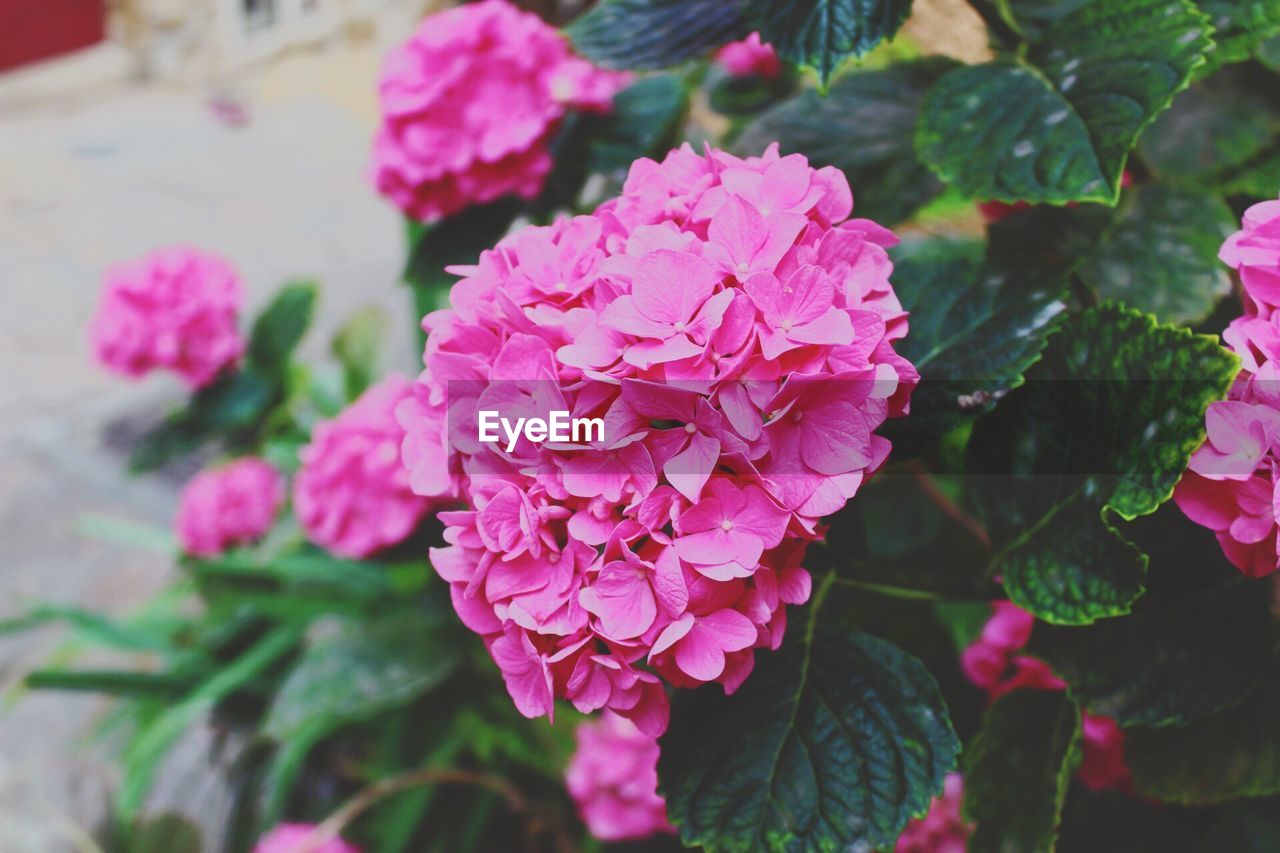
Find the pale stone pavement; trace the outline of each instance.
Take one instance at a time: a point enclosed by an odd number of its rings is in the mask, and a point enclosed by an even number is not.
[[[286,278],[315,277],[322,285],[320,318],[305,344],[306,352],[321,357],[333,329],[359,305],[378,304],[394,319],[389,361],[407,370],[414,366],[409,296],[396,281],[404,250],[400,218],[368,188],[363,176],[374,117],[373,82],[382,45],[370,41],[303,52],[229,85],[180,87],[130,81],[108,49],[0,78],[0,620],[42,601],[89,606],[122,615],[136,608],[173,576],[169,554],[91,539],[76,531],[85,514],[112,516],[166,531],[178,486],[175,477],[126,478],[120,453],[104,440],[104,427],[115,420],[154,417],[183,393],[176,381],[157,376],[132,384],[102,373],[90,360],[86,332],[104,265],[171,242],[188,242],[222,253],[240,268],[248,284],[250,308],[258,308]],[[0,640],[0,853],[96,849],[86,835],[105,812],[114,780],[92,731],[108,706],[98,698],[48,693],[19,695],[15,685],[29,668],[49,661],[67,635],[58,628]],[[155,804],[197,814],[206,825],[216,825],[224,804],[205,744],[196,737],[162,775]],[[245,101],[251,117],[245,127],[225,127],[207,105],[210,92],[229,92]]]

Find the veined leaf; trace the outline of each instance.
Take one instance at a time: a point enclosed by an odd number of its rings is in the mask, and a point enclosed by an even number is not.
[[[992,851],[1018,851],[1022,853],[1037,853],[1053,849],[1071,776],[1079,760],[1080,714],[1074,703],[1062,692],[1021,689],[1002,697],[991,707],[981,730],[966,750],[964,814],[978,826],[967,847],[973,853]]]
[[[890,846],[909,817],[924,813],[952,766],[959,746],[934,680],[919,662],[888,643],[844,625],[835,611],[820,614],[832,576],[818,588],[808,613],[791,627],[781,651],[760,654],[754,674],[730,697],[713,684],[696,691],[681,691],[673,710],[671,727],[662,740],[659,774],[669,813],[686,845],[700,844],[711,850],[765,850],[877,848]]]
[[[795,64],[815,69],[824,87],[844,59],[863,55],[887,38],[891,38],[904,23],[911,9],[911,0],[751,0],[752,22],[758,25],[762,40],[773,45],[781,57]]]
[[[751,30],[747,20],[749,6],[754,0],[603,0],[589,12],[570,26],[568,32],[578,53],[605,67],[625,69],[655,69],[668,67],[699,56],[713,48],[746,36]]]
[[[1024,61],[1005,60],[957,69],[940,79],[926,100],[916,141],[922,156],[943,179],[976,198],[1061,204],[1070,201],[1117,202],[1126,157],[1141,132],[1186,84],[1210,45],[1208,20],[1187,0],[1109,0],[1090,3],[1060,19],[1030,45]]]
[[[969,448],[973,472],[984,475],[981,483],[989,529],[998,551],[991,570],[1002,577],[1010,598],[1048,623],[1087,624],[1099,618],[1124,614],[1141,592],[1147,557],[1124,540],[1115,525],[1152,512],[1169,497],[1191,454],[1204,439],[1203,413],[1210,402],[1222,398],[1234,377],[1238,360],[1209,337],[1158,324],[1150,317],[1111,303],[1069,319],[1027,377],[1027,384],[1011,393],[998,409],[977,423]]]

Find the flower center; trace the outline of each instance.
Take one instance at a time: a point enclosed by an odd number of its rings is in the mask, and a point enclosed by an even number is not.
[[[779,327],[785,332],[790,332],[793,327],[793,321],[789,320],[783,320]]]
[[[691,434],[696,433],[697,429],[696,425],[692,423],[687,423],[684,428],[687,433]]]
[[[727,531],[733,529],[733,522],[729,519],[724,519],[721,523],[722,530]]]
[[[565,281],[561,280],[555,283],[554,288],[557,291],[565,291],[568,289],[568,285]]]
[[[743,261],[738,264],[736,270],[737,274],[744,274],[748,272],[750,268],[747,262]]]
[[[683,321],[675,322],[673,329],[678,333],[682,333],[686,330],[687,326]]]

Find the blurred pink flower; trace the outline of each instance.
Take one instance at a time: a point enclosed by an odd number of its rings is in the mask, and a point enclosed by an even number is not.
[[[657,766],[659,747],[655,739],[642,733],[630,721],[607,712],[600,720],[581,723],[576,730],[577,748],[566,769],[566,781],[569,792],[590,832],[602,841],[620,841],[642,839],[656,834],[675,832],[667,820],[664,800],[657,793]]]
[[[184,551],[195,556],[213,557],[233,547],[252,543],[269,531],[285,499],[286,487],[284,477],[263,459],[242,458],[224,466],[200,472],[185,485],[181,493],[175,525],[177,534]]]
[[[320,422],[314,429],[311,443],[300,451],[301,467],[294,479],[293,508],[307,539],[338,555],[360,559],[406,539],[432,506],[430,501],[413,493],[409,486],[409,475],[399,462],[399,449],[405,433],[393,414],[397,405],[409,395],[410,381],[394,373],[366,391],[334,419]]]
[[[766,78],[776,77],[781,69],[781,63],[773,47],[767,43],[763,43],[758,32],[753,32],[745,39],[725,45],[716,53],[715,60],[734,76],[755,75]]]
[[[963,792],[963,777],[956,772],[946,776],[943,794],[933,800],[925,817],[909,821],[894,848],[894,853],[965,853],[968,840],[973,831],[973,826],[965,822],[962,816]]]
[[[134,378],[159,368],[175,371],[193,390],[205,386],[242,356],[246,343],[236,325],[245,296],[238,274],[223,260],[191,248],[175,247],[157,251],[136,262],[114,266],[106,273],[98,310],[91,324],[92,343],[97,360],[109,369]]]
[[[1043,661],[1022,653],[1034,626],[1034,617],[1010,601],[993,602],[992,613],[977,639],[963,651],[961,659],[962,668],[973,683],[987,691],[992,701],[1018,688],[1053,690],[1065,690],[1066,686]],[[1084,785],[1096,789],[1112,788],[1123,790],[1131,789],[1131,777],[1124,755],[1124,734],[1113,719],[1092,714],[1086,710],[1082,715],[1083,743],[1083,760],[1077,776]]]
[[[260,839],[254,847],[253,853],[360,853],[359,849],[340,838],[332,838],[321,841],[312,839],[312,834],[316,827],[309,824],[281,823]]]
[[[528,199],[537,195],[552,166],[548,145],[568,110],[606,111],[628,76],[600,70],[572,54],[565,36],[531,13],[522,12],[503,0],[485,0],[440,12],[427,18],[410,40],[389,53],[378,85],[383,121],[374,141],[372,178],[379,191],[412,218],[428,223],[472,205],[488,202],[512,193]]]

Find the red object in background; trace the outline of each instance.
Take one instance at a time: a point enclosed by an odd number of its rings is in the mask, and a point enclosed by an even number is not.
[[[62,54],[99,43],[105,38],[105,0],[0,0],[0,71]]]

